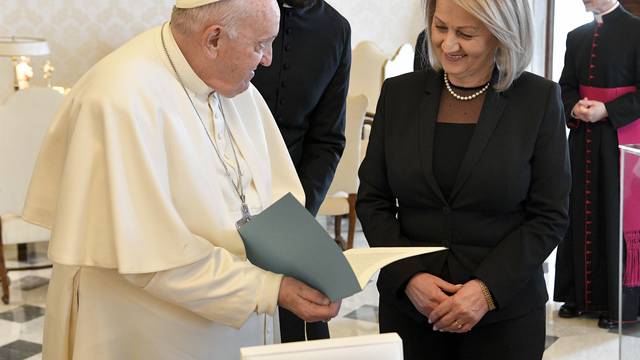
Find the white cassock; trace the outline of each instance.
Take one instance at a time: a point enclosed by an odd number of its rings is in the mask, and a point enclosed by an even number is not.
[[[304,204],[303,191],[279,131],[262,97],[253,86],[233,99],[221,98],[221,111],[211,90],[191,69],[174,41],[168,26],[144,32],[99,62],[74,86],[53,123],[43,145],[31,183],[24,214],[26,220],[54,229],[48,255],[54,264],[48,296],[43,351],[46,359],[238,359],[240,346],[263,344],[273,336],[271,315],[275,312],[281,276],[255,267],[247,261],[242,241],[234,226],[241,215],[239,198],[207,136],[206,127],[228,167],[236,168],[230,143],[234,141],[243,173],[243,185],[249,206],[254,215],[290,191]],[[167,49],[205,125],[201,123],[171,67],[160,40],[163,32]],[[225,133],[222,111],[228,122],[231,138]]]

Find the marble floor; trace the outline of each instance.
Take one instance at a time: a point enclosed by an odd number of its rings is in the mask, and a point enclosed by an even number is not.
[[[31,271],[10,271],[11,285],[11,300],[9,305],[0,304],[0,360],[41,359],[42,332],[45,307],[45,300],[50,269]],[[548,302],[547,307],[547,339],[544,360],[610,360],[619,359],[619,337],[616,331],[608,331],[597,328],[597,318],[562,319],[556,316],[560,303]],[[339,315],[329,323],[331,333],[333,337],[343,337],[377,333],[378,295],[374,278],[362,292],[344,300]],[[623,337],[622,360],[640,359],[640,327],[624,331],[629,334]],[[46,244],[40,244],[34,248],[30,258],[30,263],[45,263]],[[554,270],[554,253],[549,260],[546,275],[549,292],[552,293]],[[358,231],[355,243],[357,247],[367,246],[363,234]],[[10,259],[15,258],[15,250],[8,249],[9,268],[20,264]]]

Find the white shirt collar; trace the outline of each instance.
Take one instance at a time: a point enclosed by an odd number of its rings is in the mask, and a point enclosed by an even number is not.
[[[612,12],[617,9],[620,5],[620,4],[617,0],[616,3],[609,9],[603,12],[598,14],[594,14],[594,16],[597,22],[599,23],[603,23],[603,17],[608,14]]]

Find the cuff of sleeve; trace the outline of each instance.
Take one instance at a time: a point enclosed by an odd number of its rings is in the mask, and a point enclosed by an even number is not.
[[[487,286],[482,280],[478,279],[477,280],[479,281],[482,291],[483,294],[487,303],[488,309],[490,311],[495,310],[497,307],[496,302],[490,290]]]
[[[495,307],[498,309],[507,305],[512,295],[509,291],[505,292],[497,285],[497,281],[487,274],[485,273],[480,273],[476,272],[473,277],[481,281],[487,289],[493,301]]]
[[[574,129],[578,128],[580,124],[580,120],[573,117],[573,111],[571,114],[571,117],[567,119],[566,124],[569,129]]]
[[[265,313],[273,315],[277,306],[279,291],[283,275],[270,272],[265,272],[264,278],[262,283],[262,287],[258,293],[258,298],[256,312],[260,314]]]
[[[400,298],[404,297],[406,286],[413,276],[421,272],[425,272],[424,267],[416,257],[408,258],[393,263],[386,266],[385,270],[393,280],[392,290],[395,297]]]
[[[605,103],[605,107],[607,112],[607,116],[604,120],[608,120],[615,130],[617,130],[622,127],[629,124],[618,121],[621,117],[616,112],[615,106],[614,106],[610,103]]]

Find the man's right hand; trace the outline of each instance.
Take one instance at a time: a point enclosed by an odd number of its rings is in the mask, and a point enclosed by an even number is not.
[[[278,305],[292,312],[300,318],[308,322],[327,321],[336,316],[340,308],[341,302],[333,302],[320,292],[291,277],[284,276],[281,283],[278,298]]]
[[[412,277],[405,289],[406,294],[416,309],[422,314],[427,317],[440,303],[449,298],[449,294],[455,294],[463,285],[453,285],[438,277],[427,273],[418,273]]]

